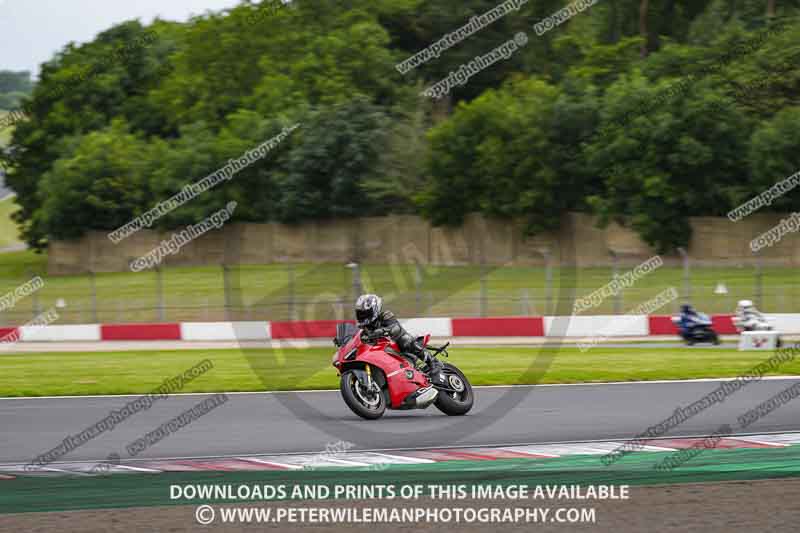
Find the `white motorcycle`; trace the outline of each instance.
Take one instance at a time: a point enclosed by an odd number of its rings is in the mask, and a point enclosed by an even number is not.
[[[741,332],[746,331],[771,331],[774,329],[769,323],[766,317],[756,309],[751,300],[743,300],[738,303],[736,316],[733,319],[734,326]],[[779,348],[782,346],[782,340],[778,337],[775,345]]]

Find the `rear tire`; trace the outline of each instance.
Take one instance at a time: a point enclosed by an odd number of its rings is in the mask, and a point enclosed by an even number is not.
[[[474,400],[473,390],[468,380],[458,368],[446,362],[441,371],[447,378],[447,386],[452,389],[454,384],[463,386],[463,391],[458,393],[449,392],[440,390],[435,403],[436,407],[445,414],[449,416],[460,416],[465,414],[471,410]]]
[[[373,387],[378,388],[371,391],[366,391],[359,381],[356,375],[351,369],[342,373],[340,383],[340,391],[343,398],[348,407],[356,414],[364,419],[373,420],[380,418],[384,413],[386,409],[386,404],[383,392],[373,380]]]

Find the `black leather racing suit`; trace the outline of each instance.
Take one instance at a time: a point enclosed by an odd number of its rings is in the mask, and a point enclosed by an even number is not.
[[[394,314],[388,310],[383,310],[375,321],[369,325],[363,328],[365,333],[372,338],[387,336],[396,342],[402,353],[409,353],[426,362],[423,346],[417,342],[416,338],[407,332],[402,326]]]

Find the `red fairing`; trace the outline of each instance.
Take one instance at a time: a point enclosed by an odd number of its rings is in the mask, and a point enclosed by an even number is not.
[[[413,368],[404,357],[396,356],[385,351],[387,347],[399,352],[398,346],[387,339],[379,341],[373,345],[361,342],[361,330],[352,339],[338,350],[337,367],[356,361],[365,363],[380,369],[386,377],[389,392],[391,408],[399,408],[408,396],[423,387],[428,387],[430,383],[426,375]],[[357,349],[355,357],[348,360],[344,359],[353,349]],[[425,345],[429,338],[429,334],[425,339]]]

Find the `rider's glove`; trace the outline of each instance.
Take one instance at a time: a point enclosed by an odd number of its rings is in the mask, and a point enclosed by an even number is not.
[[[384,328],[377,328],[370,331],[365,331],[364,335],[365,339],[361,339],[370,342],[371,342],[386,336],[386,332]]]

